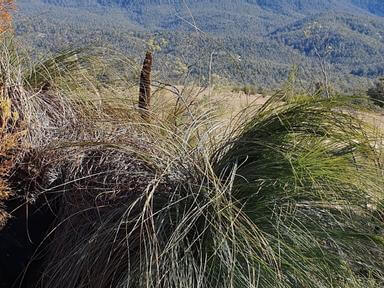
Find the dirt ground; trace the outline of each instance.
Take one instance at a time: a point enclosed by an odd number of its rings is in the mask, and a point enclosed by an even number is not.
[[[227,87],[222,89],[209,91],[209,89],[204,89],[200,87],[190,87],[184,88],[180,86],[176,86],[177,94],[173,88],[156,91],[152,101],[153,111],[167,111],[166,107],[173,107],[177,101],[186,103],[196,107],[200,105],[206,109],[216,110],[217,113],[223,121],[231,119],[237,115],[243,110],[250,105],[255,107],[263,105],[270,97],[265,95],[260,94],[248,95],[241,91],[239,92],[232,92],[230,88]],[[366,113],[359,113],[359,117],[384,132],[384,109],[382,112],[376,111],[378,112]]]

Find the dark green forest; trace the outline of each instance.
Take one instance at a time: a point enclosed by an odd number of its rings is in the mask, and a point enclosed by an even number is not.
[[[297,1],[279,0],[267,1],[257,0],[217,1],[213,0],[187,1],[179,1],[151,0],[147,1],[99,0],[84,0],[80,1],[66,0],[20,0],[15,22],[16,33],[27,49],[33,50],[37,57],[49,53],[75,46],[91,46],[109,48],[128,56],[138,63],[149,43],[156,44],[156,62],[159,78],[178,82],[183,73],[200,77],[202,81],[207,81],[208,66],[211,61],[212,70],[219,82],[228,82],[252,84],[259,87],[277,87],[284,81],[294,65],[298,66],[299,79],[304,87],[309,87],[315,83],[324,81],[324,73],[336,89],[348,91],[371,87],[374,80],[384,74],[384,17],[384,3],[379,1],[344,0],[340,1],[326,0]]]

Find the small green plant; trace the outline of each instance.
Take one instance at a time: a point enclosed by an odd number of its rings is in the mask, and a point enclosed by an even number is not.
[[[237,93],[242,92],[247,95],[256,95],[258,93],[259,89],[252,85],[245,85],[243,86],[237,86],[233,88],[232,87],[232,92],[233,92]]]
[[[367,95],[373,100],[375,104],[381,107],[384,107],[384,77],[380,78],[379,78],[375,85],[375,87],[371,88],[367,91]]]

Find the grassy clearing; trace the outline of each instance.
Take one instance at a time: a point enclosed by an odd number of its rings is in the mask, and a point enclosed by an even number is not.
[[[173,92],[173,100],[162,102],[160,90],[149,121],[142,121],[129,90],[122,85],[109,86],[96,81],[95,62],[82,60],[78,52],[68,53],[42,63],[32,69],[19,60],[9,45],[4,42],[2,50],[13,57],[4,58],[8,66],[3,75],[3,88],[9,91],[4,100],[14,106],[27,130],[22,142],[24,148],[15,161],[9,181],[21,209],[51,210],[56,216],[38,244],[26,268],[33,271],[37,259],[44,259],[35,276],[35,283],[27,285],[53,288],[82,287],[274,287],[382,287],[384,283],[384,236],[381,215],[384,196],[382,146],[377,144],[383,137],[378,129],[355,115],[360,108],[351,99],[336,96],[326,99],[285,90],[271,97],[263,104],[249,105],[234,117],[228,102],[221,105],[207,101],[197,93],[198,87]],[[45,71],[37,74],[44,77],[31,76],[31,71]],[[27,283],[29,277],[27,272],[20,277]],[[225,123],[221,120],[231,114]]]

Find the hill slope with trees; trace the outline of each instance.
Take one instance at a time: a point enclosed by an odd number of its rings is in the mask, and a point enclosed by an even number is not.
[[[319,79],[308,79],[309,75],[320,75],[325,68],[337,87],[343,89],[366,87],[374,79],[383,74],[384,30],[384,3],[380,1],[334,0],[289,1],[285,0],[262,1],[258,0],[241,0],[233,1],[225,0],[173,1],[151,0],[146,1],[90,0],[75,1],[69,0],[37,0],[33,1],[19,0],[19,12],[15,22],[17,34],[26,44],[43,54],[73,45],[92,45],[110,47],[133,57],[139,62],[149,39],[162,40],[161,50],[157,54],[157,62],[163,67],[179,62],[188,67],[197,67],[192,73],[203,70],[207,73],[208,64],[212,59],[214,72],[224,81],[231,79],[238,82],[252,83],[259,86],[276,86],[284,80],[294,64],[298,65],[302,72],[302,78],[306,83],[322,81]],[[222,59],[231,58],[230,64]]]

